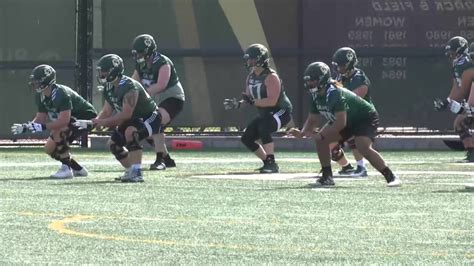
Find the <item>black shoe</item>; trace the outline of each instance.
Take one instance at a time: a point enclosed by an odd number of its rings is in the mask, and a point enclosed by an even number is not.
[[[318,187],[330,186],[334,186],[335,184],[333,178],[330,176],[326,177],[320,177],[318,178],[313,186]]]
[[[151,164],[149,169],[152,170],[166,170],[166,166],[167,167],[164,161],[162,160],[158,161],[156,161],[152,164]]]
[[[474,150],[468,150],[466,154],[466,157],[462,160],[457,161],[457,163],[473,163],[474,161]]]
[[[176,167],[176,164],[174,160],[169,157],[169,155],[165,158],[164,159],[164,163],[167,168]]]
[[[266,164],[261,168],[260,173],[278,173],[279,171],[279,167],[277,163],[273,162],[274,163],[270,163]]]
[[[340,175],[350,175],[355,172],[356,168],[355,170],[351,164],[348,165],[343,167],[342,168],[338,173]]]

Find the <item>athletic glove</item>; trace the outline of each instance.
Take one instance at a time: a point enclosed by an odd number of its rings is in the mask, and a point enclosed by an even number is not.
[[[462,104],[456,101],[449,98],[448,98],[444,100],[444,101],[440,99],[435,99],[434,103],[435,107],[436,110],[441,111],[447,109],[448,107],[450,111],[455,114],[459,114],[463,113],[465,109]]]
[[[13,135],[21,134],[27,132],[28,128],[26,123],[18,124],[19,123],[14,123],[11,127],[11,131]]]
[[[242,103],[235,98],[231,98],[233,99],[224,99],[224,102],[223,102],[225,110],[239,109],[241,104]]]
[[[85,129],[89,130],[93,128],[93,122],[90,120],[77,120],[72,123],[77,129],[81,130],[85,130]]]
[[[242,100],[247,103],[251,105],[254,105],[255,101],[253,97],[247,94],[243,93],[242,94]]]
[[[26,124],[28,129],[28,131],[33,132],[31,133],[41,132],[46,129],[46,126],[43,124],[32,122],[30,122]]]
[[[443,111],[446,110],[449,104],[448,99],[442,100],[438,98],[437,97],[434,101],[434,106],[435,110],[439,111]]]

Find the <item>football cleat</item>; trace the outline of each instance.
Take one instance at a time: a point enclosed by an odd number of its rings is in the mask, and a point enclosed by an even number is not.
[[[70,167],[64,164],[63,163],[56,173],[50,176],[51,178],[56,179],[68,179],[73,177],[74,176],[72,171]]]
[[[268,163],[263,166],[260,170],[260,173],[278,173],[279,171],[279,167],[277,163],[273,162],[274,163]]]
[[[355,171],[351,174],[349,175],[352,177],[366,177],[368,176],[367,172],[367,168],[362,166],[358,165]]]
[[[156,161],[152,164],[151,164],[149,169],[152,170],[165,170],[167,166],[166,165],[164,161]]]
[[[142,177],[141,169],[134,169],[130,171],[129,171],[127,175],[122,176],[121,181],[122,182],[144,182],[143,175]]]
[[[473,163],[474,161],[474,151],[472,150],[470,150],[466,152],[466,157],[463,159],[455,162],[460,163]]]
[[[318,187],[333,186],[336,184],[331,176],[327,177],[326,177],[320,176],[313,185],[314,187]]]
[[[387,183],[387,187],[400,187],[402,183],[400,179],[399,180],[398,176],[395,175],[393,180]]]
[[[349,165],[342,167],[342,169],[337,173],[340,175],[351,175],[355,170],[352,165],[349,164]]]
[[[88,176],[88,170],[84,167],[80,170],[73,170],[73,173],[74,177],[83,177]]]

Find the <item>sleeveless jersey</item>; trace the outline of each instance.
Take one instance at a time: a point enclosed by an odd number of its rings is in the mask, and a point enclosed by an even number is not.
[[[461,78],[464,71],[470,68],[474,67],[474,63],[471,58],[469,54],[464,54],[457,59],[453,61],[453,76],[456,81],[458,85],[458,87],[461,87]]]
[[[171,69],[170,78],[167,85],[166,84],[166,89],[159,93],[160,97],[160,102],[168,98],[175,98],[185,101],[185,96],[184,91],[181,86],[175,86],[179,83],[179,79],[175,67],[173,63],[169,58],[162,54],[155,52],[152,56],[151,68],[147,68],[147,64],[141,65],[137,63],[135,68],[137,71],[142,85],[147,88],[151,85],[156,83],[158,79],[159,73],[160,68],[164,65],[169,65]]]
[[[136,105],[132,115],[132,119],[140,118],[147,119],[157,108],[156,104],[148,94],[140,83],[127,76],[122,76],[117,87],[116,87],[111,83],[107,83],[103,91],[103,96],[106,101],[112,106],[114,110],[118,112],[122,111],[123,97],[130,91],[134,90],[138,91],[138,97]]]
[[[331,123],[335,121],[335,113],[343,111],[346,111],[347,115],[347,120],[346,127],[351,127],[360,121],[367,119],[370,113],[377,112],[374,106],[361,98],[351,91],[345,88],[336,88],[333,84],[329,84],[326,90],[326,93],[322,95],[318,92],[311,94],[312,98],[310,108],[310,112],[316,114],[320,114],[326,118]]]
[[[49,118],[52,120],[56,120],[60,112],[64,111],[71,110],[71,116],[80,119],[88,119],[95,118],[97,114],[92,104],[89,103],[76,92],[67,86],[59,84],[52,84],[51,87],[51,96],[48,97],[43,95],[42,93],[36,93],[35,97],[35,101],[38,108],[38,112],[44,113],[48,113]]]
[[[336,80],[342,83],[344,87],[351,91],[352,91],[364,85],[368,87],[368,89],[367,93],[363,99],[370,103],[372,103],[371,97],[370,94],[370,85],[371,85],[370,81],[366,75],[363,70],[357,68],[353,69],[355,70],[351,77],[344,77],[344,76],[340,74],[338,75]]]
[[[254,99],[262,99],[267,98],[267,89],[265,84],[265,80],[269,74],[276,72],[272,69],[266,69],[258,76],[253,72],[249,75],[247,83],[247,87],[249,88],[250,94]],[[281,80],[280,79],[281,84],[280,93],[279,97],[275,106],[269,107],[257,107],[259,114],[263,115],[265,114],[272,113],[276,112],[281,109],[284,109],[291,113],[292,109],[292,105],[284,90],[284,88]]]

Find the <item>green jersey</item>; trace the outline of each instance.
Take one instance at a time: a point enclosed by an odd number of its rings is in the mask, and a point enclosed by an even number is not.
[[[335,113],[345,111],[347,114],[347,122],[346,127],[351,127],[355,124],[368,118],[370,113],[376,112],[375,107],[355,94],[351,91],[345,88],[338,88],[333,84],[329,84],[324,95],[318,92],[312,94],[312,99],[310,107],[310,112],[316,114],[320,114],[326,118],[331,123],[335,121]]]
[[[145,119],[151,116],[153,112],[158,108],[155,103],[148,94],[140,83],[127,76],[122,76],[116,88],[112,83],[107,83],[103,91],[103,96],[108,103],[112,106],[114,110],[118,112],[122,111],[122,106],[124,97],[128,92],[133,91],[138,91],[138,97],[136,105],[132,115],[132,119],[140,118]]]
[[[92,104],[89,103],[76,92],[70,88],[64,85],[58,84],[52,84],[51,87],[51,96],[46,96],[41,93],[36,93],[35,98],[36,103],[38,108],[38,112],[43,113],[48,113],[49,118],[52,120],[56,120],[60,112],[71,110],[71,116],[80,119],[90,119],[95,118],[97,114]]]
[[[151,85],[157,83],[160,68],[164,65],[169,65],[171,69],[170,77],[167,85],[165,90],[160,93],[160,102],[168,98],[176,98],[185,101],[185,95],[182,86],[178,85],[179,81],[178,77],[177,72],[173,63],[169,58],[162,54],[155,52],[152,56],[153,58],[149,69],[145,63],[144,67],[137,63],[135,68],[138,73],[141,83],[146,89]]]
[[[461,78],[464,71],[466,70],[474,67],[474,63],[471,58],[468,54],[466,54],[453,61],[453,76],[457,83],[460,88],[461,86]]]
[[[248,77],[247,86],[250,92],[250,95],[255,99],[262,99],[267,98],[267,88],[265,84],[265,80],[269,74],[275,73],[274,69],[267,68],[269,69],[265,69],[258,77],[253,71]],[[273,113],[279,111],[280,109],[284,109],[291,113],[292,109],[292,105],[284,90],[282,82],[281,83],[280,94],[278,99],[276,105],[271,107],[257,107],[258,111],[262,115],[269,113]]]
[[[353,91],[358,88],[362,86],[366,86],[369,88],[368,89],[367,93],[363,99],[370,103],[372,103],[372,101],[370,95],[370,85],[371,85],[370,81],[366,75],[361,69],[355,68],[353,73],[350,77],[346,77],[342,75],[338,75],[336,80],[342,83],[344,87],[351,91]]]

